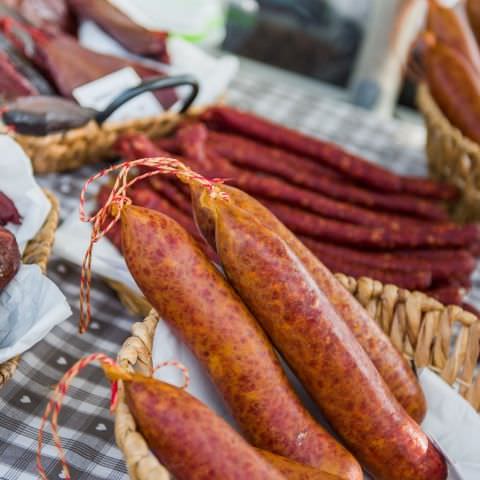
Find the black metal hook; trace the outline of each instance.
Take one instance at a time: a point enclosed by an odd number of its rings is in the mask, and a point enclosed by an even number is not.
[[[157,77],[143,82],[137,86],[129,88],[123,92],[110,103],[106,108],[95,115],[96,122],[100,125],[106,120],[120,107],[132,99],[144,93],[161,89],[177,87],[187,85],[191,87],[191,91],[181,108],[179,113],[184,113],[191,105],[197,96],[199,91],[199,84],[196,78],[189,74]]]

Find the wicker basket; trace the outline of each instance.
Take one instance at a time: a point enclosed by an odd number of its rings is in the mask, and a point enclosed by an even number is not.
[[[454,207],[453,214],[455,218],[463,222],[470,221],[480,221],[480,145],[465,137],[458,129],[454,127],[442,113],[432,97],[426,85],[422,84],[418,87],[417,103],[424,116],[427,129],[427,153],[429,169],[432,175],[436,178],[455,185],[462,191],[462,196],[459,202]]]
[[[40,174],[70,170],[77,168],[85,164],[111,159],[115,156],[113,146],[120,135],[131,132],[143,133],[151,137],[166,135],[174,128],[182,117],[176,113],[168,112],[162,115],[154,117],[100,125],[93,121],[82,127],[64,132],[52,134],[43,137],[23,135],[14,133],[14,138],[22,147],[31,159],[34,171]]]
[[[115,157],[113,146],[120,135],[131,132],[142,133],[150,137],[165,135],[169,133],[183,117],[181,113],[186,112],[192,104],[199,91],[198,81],[190,74],[155,77],[144,81],[137,86],[129,88],[116,97],[104,110],[96,113],[94,120],[79,128],[43,136],[34,136],[16,133],[12,133],[16,141],[20,144],[31,159],[34,171],[38,173],[46,173],[63,171],[77,168],[85,164],[110,159]],[[189,86],[191,90],[189,95],[183,98],[182,105],[179,109],[180,113],[168,112],[156,116],[119,122],[104,123],[117,109],[132,99],[146,92],[152,92],[167,88],[174,88],[180,86]]]
[[[44,274],[46,272],[47,264],[53,244],[59,216],[59,206],[58,201],[52,193],[44,191],[51,203],[51,210],[42,228],[32,240],[27,244],[21,261],[26,264],[38,264]],[[0,365],[0,388],[5,385],[8,380],[12,377],[20,360],[20,356],[18,356]]]
[[[445,307],[435,300],[419,292],[411,292],[365,278],[357,280],[337,273],[338,280],[352,293],[389,335],[393,343],[402,350],[408,358],[414,360],[417,367],[428,367],[438,374],[449,384],[457,388],[476,410],[480,410],[480,374],[475,371],[479,351],[480,321],[473,315],[455,306]],[[135,422],[125,402],[121,388],[115,422],[115,434],[117,443],[124,455],[131,480],[155,480],[170,479],[169,474],[152,453],[144,439],[136,428]],[[158,321],[158,315],[152,310],[143,322],[135,323],[132,328],[132,336],[125,341],[118,355],[118,361],[124,368],[150,376],[152,372],[152,346],[155,329]],[[459,330],[453,350],[451,346],[453,332],[458,325]]]

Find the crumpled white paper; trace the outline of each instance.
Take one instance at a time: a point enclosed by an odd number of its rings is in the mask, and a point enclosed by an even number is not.
[[[26,351],[45,337],[52,328],[71,315],[71,310],[64,296],[55,284],[43,275],[38,265],[22,265],[14,278],[0,295],[0,364]]]
[[[73,211],[56,232],[56,237],[54,247],[54,253],[59,256],[81,267],[83,261],[83,257],[88,247],[92,230],[90,223],[84,223],[80,221],[78,211]],[[92,272],[108,279],[113,279],[122,283],[136,292],[141,293],[129,271],[123,257],[112,243],[108,239],[104,237],[95,244],[92,255]],[[94,211],[94,203],[87,202],[86,211]]]
[[[172,65],[159,65],[167,72],[171,74],[183,74],[188,73],[194,75],[200,83],[200,91],[194,103],[197,106],[203,106],[213,103],[226,92],[228,86],[235,76],[239,67],[239,59],[232,55],[223,55],[217,58],[207,53],[198,47],[178,37],[170,37],[167,41],[168,49]],[[83,46],[102,53],[133,58],[135,57],[127,51],[121,45],[90,21],[84,21],[79,28],[79,36],[80,42]]]
[[[0,135],[0,190],[8,196],[15,204],[22,218],[22,225],[7,224],[5,228],[11,231],[15,236],[19,247],[22,252],[30,239],[34,237],[46,220],[51,207],[50,202],[34,179],[30,160],[19,145],[9,135]]]
[[[37,265],[22,265],[15,277],[0,294],[0,363],[21,354],[43,338],[54,326],[70,316],[71,310],[64,296],[55,284],[44,275]],[[43,225],[51,209],[51,204],[34,179],[30,161],[18,144],[11,138],[5,135],[0,135],[0,190],[13,200],[22,218],[22,224],[18,226],[9,223],[5,227],[14,233],[22,252],[28,241],[34,237]]]

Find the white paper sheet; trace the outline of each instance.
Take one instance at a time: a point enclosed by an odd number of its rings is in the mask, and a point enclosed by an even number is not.
[[[0,295],[0,364],[26,351],[45,337],[52,328],[71,315],[71,310],[65,297],[55,284],[45,276],[37,265],[22,265],[14,278]]]
[[[13,233],[22,252],[30,239],[34,237],[46,220],[51,207],[50,202],[34,179],[30,160],[19,145],[9,136],[0,134],[0,190],[8,196],[15,204],[22,218],[22,225],[14,225],[10,223],[4,226]]]
[[[21,354],[43,338],[54,326],[70,316],[71,310],[64,296],[52,281],[42,274],[40,268],[35,265],[22,265],[15,277],[0,294],[0,363]],[[51,209],[51,204],[34,179],[30,161],[19,145],[10,136],[0,135],[0,191],[4,192],[15,204],[22,218],[22,224],[18,226],[10,223],[6,226],[15,236],[22,252],[26,245],[38,232],[43,225]]]
[[[83,257],[88,247],[91,233],[91,224],[80,222],[78,210],[74,210],[71,214],[63,223],[56,233],[56,240],[54,246],[54,253],[59,256],[81,267],[83,261]],[[102,238],[95,246],[93,250],[92,261],[92,272],[108,279],[114,279],[121,282],[138,293],[140,292],[127,267],[123,257],[108,239]],[[92,211],[94,207],[94,203],[89,202],[86,207],[87,211]]]

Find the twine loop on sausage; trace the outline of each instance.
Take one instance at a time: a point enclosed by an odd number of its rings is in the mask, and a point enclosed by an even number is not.
[[[174,175],[186,183],[196,182],[206,189],[213,198],[220,197],[227,200],[229,195],[217,188],[217,185],[223,183],[222,179],[216,178],[209,180],[174,158],[164,157],[157,157],[153,158],[145,158],[121,163],[103,170],[88,179],[83,186],[80,197],[80,221],[92,223],[92,231],[89,245],[85,254],[82,265],[80,292],[80,333],[84,333],[87,329],[91,319],[90,298],[91,268],[93,246],[119,221],[122,210],[125,206],[131,204],[131,200],[128,196],[128,189],[141,180],[160,174]],[[89,186],[95,181],[114,171],[118,171],[114,184],[107,200],[103,207],[98,210],[96,214],[90,216],[85,212],[86,194]],[[147,167],[151,169],[132,178],[129,174],[136,167]]]
[[[93,362],[98,361],[102,364],[118,366],[116,362],[106,355],[101,353],[94,353],[76,362],[64,375],[53,391],[51,398],[46,408],[40,424],[38,436],[37,459],[37,469],[42,480],[47,480],[47,476],[41,460],[41,454],[43,443],[43,434],[46,423],[50,418],[51,429],[54,442],[59,454],[63,472],[67,480],[71,480],[71,477],[65,455],[58,432],[58,416],[60,412],[64,398],[73,379],[84,368]],[[114,411],[118,398],[118,382],[113,380],[112,384],[110,410]]]
[[[190,376],[188,368],[179,361],[171,360],[169,361],[164,361],[155,366],[153,370],[152,375],[160,369],[168,366],[172,366],[178,368],[182,373],[184,381],[183,385],[177,388],[183,389],[187,389],[189,385],[190,381]]]

